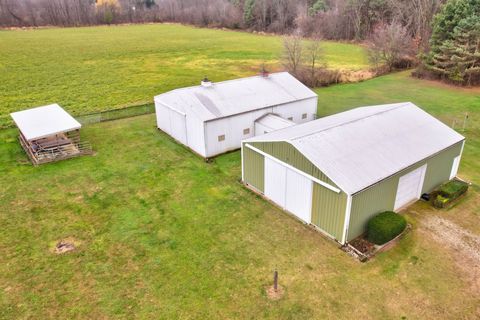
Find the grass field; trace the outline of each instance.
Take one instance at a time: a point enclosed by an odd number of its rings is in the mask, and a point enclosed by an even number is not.
[[[182,86],[197,85],[206,74],[214,81],[257,74],[263,62],[273,70],[280,69],[279,60],[282,48],[282,37],[256,35],[240,32],[205,29],[176,25],[159,24],[153,25],[109,26],[102,27],[0,31],[0,125],[10,122],[7,113],[25,108],[57,102],[76,115],[139,103],[151,102],[154,95]],[[353,70],[369,68],[364,48],[355,45],[331,42],[324,42],[324,57],[329,67]]]
[[[240,174],[240,153],[236,152],[219,157],[209,165],[156,129],[152,115],[93,125],[84,128],[84,137],[94,144],[97,155],[32,168],[17,142],[15,129],[0,130],[0,226],[0,319],[32,318],[43,319],[101,318],[110,319],[145,318],[172,319],[478,319],[480,302],[478,291],[459,265],[454,252],[434,241],[420,226],[424,216],[440,216],[451,219],[473,232],[480,233],[478,185],[480,179],[478,118],[480,111],[478,92],[448,88],[441,85],[409,78],[407,73],[399,73],[356,84],[336,86],[318,90],[320,98],[319,114],[324,115],[366,104],[410,100],[448,122],[466,110],[470,112],[471,121],[465,134],[468,138],[460,174],[476,183],[466,198],[449,211],[435,211],[420,203],[408,209],[407,217],[414,229],[395,248],[364,264],[357,262],[319,234],[298,222],[244,188],[238,181]],[[280,284],[286,288],[286,295],[279,301],[269,301],[263,289],[271,283],[274,268],[280,271]],[[80,243],[78,251],[60,256],[50,252],[57,240],[71,236]]]

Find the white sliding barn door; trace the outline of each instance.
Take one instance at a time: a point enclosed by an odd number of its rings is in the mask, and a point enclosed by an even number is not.
[[[279,163],[268,158],[265,158],[265,196],[283,208],[285,208],[286,184],[286,170],[288,169]]]
[[[289,168],[278,162],[266,157],[265,160],[265,196],[274,202],[282,208],[293,214],[306,223],[311,223],[311,216],[312,194],[313,184],[311,180],[303,175]]]
[[[286,210],[294,214],[303,221],[307,223],[311,223],[311,215],[312,193],[312,187],[313,189],[312,181],[306,177],[290,169],[287,169],[286,201]]]

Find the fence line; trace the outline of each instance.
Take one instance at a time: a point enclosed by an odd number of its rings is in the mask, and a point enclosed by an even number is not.
[[[83,125],[92,124],[102,122],[116,120],[120,119],[133,117],[148,114],[155,113],[154,104],[149,103],[149,104],[140,105],[132,106],[116,109],[108,110],[100,112],[82,115],[74,117]]]
[[[120,108],[93,113],[86,114],[74,116],[82,125],[85,125],[109,121],[127,118],[148,114],[155,113],[155,109],[154,104],[150,103],[147,104],[137,105]],[[9,116],[2,116],[0,119],[0,129],[4,129],[16,127],[13,122]],[[6,122],[3,124],[1,123]]]

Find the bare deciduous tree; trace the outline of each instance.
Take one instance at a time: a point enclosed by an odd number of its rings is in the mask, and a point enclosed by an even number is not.
[[[309,85],[313,87],[317,87],[319,85],[317,77],[317,71],[319,67],[326,68],[326,64],[322,62],[323,51],[321,44],[321,39],[317,37],[309,41],[305,47],[303,56],[305,63],[305,67],[308,73],[309,78]]]
[[[372,35],[369,40],[369,56],[372,63],[379,67],[384,64],[390,72],[393,68],[406,67],[413,61],[413,56],[415,53],[413,41],[406,28],[396,22],[389,24],[382,24],[376,27]]]
[[[293,74],[297,74],[302,61],[302,40],[301,36],[297,33],[289,36],[284,37],[283,44],[283,63],[286,69]]]

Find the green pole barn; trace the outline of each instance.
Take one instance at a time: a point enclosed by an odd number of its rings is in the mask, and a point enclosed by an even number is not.
[[[244,184],[272,201],[304,222],[312,225],[328,236],[343,244],[363,234],[368,220],[378,213],[389,210],[398,211],[419,199],[421,194],[429,192],[457,175],[465,138],[412,103],[399,103],[386,105],[363,107],[276,131],[242,141],[242,179]]]

